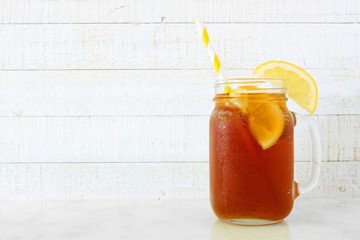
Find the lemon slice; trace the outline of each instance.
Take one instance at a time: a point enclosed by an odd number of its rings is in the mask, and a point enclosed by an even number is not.
[[[249,104],[247,109],[248,113],[248,122],[251,133],[264,150],[269,148],[274,145],[282,134],[284,128],[285,122],[285,118],[282,111],[280,107],[277,103],[271,102],[265,102],[261,103],[255,103]]]
[[[242,101],[235,101],[234,104],[236,106],[244,113],[246,113],[246,109],[248,104],[247,102],[248,96],[245,92],[250,89],[257,89],[257,87],[252,85],[247,85],[249,86],[239,86],[236,88],[232,88],[228,86],[225,87],[224,92],[228,92],[229,96],[231,97],[235,97],[235,98],[240,96],[242,97]]]
[[[255,69],[254,75],[261,77],[272,78],[284,79],[286,82],[288,96],[292,99],[304,109],[308,111],[311,115],[314,113],[317,105],[318,93],[316,84],[314,80],[306,71],[295,65],[284,61],[271,61],[262,64]]]

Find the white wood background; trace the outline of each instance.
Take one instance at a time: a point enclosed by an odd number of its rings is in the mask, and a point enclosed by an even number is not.
[[[204,21],[228,76],[249,76],[255,67],[268,60],[286,60],[305,68],[317,81],[319,89],[319,103],[314,118],[321,132],[323,165],[320,183],[308,196],[313,197],[360,197],[360,2],[356,0],[302,0],[296,1],[274,0],[194,0],[155,1],[135,0],[130,1],[112,0],[95,1],[75,0],[0,0],[0,200],[35,199],[106,199],[129,198],[208,198],[208,119],[212,109],[213,85],[216,78],[193,21],[198,18]],[[296,175],[299,180],[306,178],[309,170],[308,134],[298,127],[296,131]]]

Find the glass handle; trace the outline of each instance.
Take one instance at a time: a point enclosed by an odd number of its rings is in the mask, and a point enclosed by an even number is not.
[[[305,182],[297,184],[297,196],[309,191],[315,187],[318,182],[320,177],[321,159],[321,150],[320,135],[318,129],[311,116],[308,116],[297,113],[293,113],[294,117],[294,125],[298,123],[303,124],[308,128],[310,136],[311,142],[311,151],[312,155],[311,162],[311,169],[310,176]]]

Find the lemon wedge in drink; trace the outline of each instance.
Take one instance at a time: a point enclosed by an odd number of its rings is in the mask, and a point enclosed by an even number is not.
[[[229,97],[237,97],[239,94],[242,95],[243,101],[235,102],[235,106],[239,107],[242,113],[246,115],[248,119],[249,129],[252,134],[261,147],[265,150],[269,148],[274,145],[282,134],[284,128],[285,122],[285,118],[279,103],[275,102],[265,101],[269,94],[263,93],[257,93],[257,97],[261,101],[254,101],[253,97],[246,93],[249,90],[253,90],[258,88],[255,86],[249,85],[247,86],[243,86],[232,89],[230,88],[226,89],[229,93]]]
[[[264,150],[269,148],[274,145],[282,134],[284,128],[285,122],[285,118],[281,108],[278,103],[270,102],[264,102],[260,103],[255,103],[249,104],[248,109],[248,120],[249,128],[251,132],[254,137]]]
[[[308,111],[311,115],[314,113],[317,105],[318,93],[316,84],[314,80],[306,71],[295,65],[284,61],[270,61],[260,65],[255,69],[254,74],[259,77],[273,78],[284,79],[286,82],[288,96],[304,109]]]

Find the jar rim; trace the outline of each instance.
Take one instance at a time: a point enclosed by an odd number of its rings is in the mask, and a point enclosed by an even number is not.
[[[264,93],[268,95],[279,96],[284,96],[279,99],[277,96],[273,101],[286,101],[286,84],[285,80],[276,78],[264,78],[251,77],[247,78],[230,78],[223,81],[217,81],[215,84],[215,93],[216,97],[213,99],[218,102],[220,99],[228,101],[230,100],[238,101],[242,99],[244,95],[259,96]]]
[[[267,84],[266,87],[262,86],[264,89],[267,88],[274,89],[272,88],[283,89],[286,91],[286,83],[284,79],[274,78],[262,78],[250,77],[248,78],[229,78],[224,81],[216,81],[215,86],[230,85],[238,84],[243,85],[259,85],[263,84]]]

